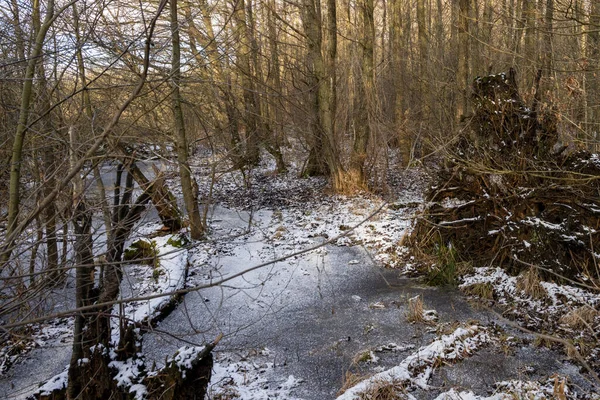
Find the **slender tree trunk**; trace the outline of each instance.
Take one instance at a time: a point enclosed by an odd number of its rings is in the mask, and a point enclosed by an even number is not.
[[[523,10],[522,14],[525,28],[524,33],[524,43],[522,55],[525,68],[524,74],[521,74],[526,81],[530,81],[530,76],[532,79],[535,75],[535,71],[537,62],[536,41],[536,37],[535,20],[536,12],[534,0],[523,0]]]
[[[188,161],[188,142],[186,137],[185,124],[183,115],[181,94],[180,90],[181,80],[181,63],[177,0],[170,0],[171,21],[172,55],[172,67],[171,72],[172,94],[172,106],[177,154],[179,166],[180,181],[185,205],[189,220],[191,237],[196,240],[204,238],[204,229],[200,215],[197,196],[194,181]]]
[[[15,40],[16,54],[19,62],[25,62],[25,40],[23,30],[21,26],[20,10],[20,6],[17,0],[11,0],[11,5],[13,13],[13,17],[12,22],[14,28],[15,36]]]
[[[279,99],[282,95],[281,73],[280,70],[281,66],[279,54],[279,50],[276,20],[276,4],[274,0],[270,0],[269,10],[267,11],[268,38],[270,50],[270,70],[267,78],[272,94],[272,99],[267,103],[267,107],[269,118],[273,121],[270,125],[270,132],[273,150],[271,153],[275,158],[278,173],[285,173],[287,169],[281,149],[283,141],[281,102],[273,99]]]
[[[351,162],[350,176],[354,183],[359,188],[366,188],[366,179],[365,164],[367,157],[367,148],[372,135],[371,128],[373,117],[374,65],[374,43],[375,39],[374,16],[374,5],[373,0],[361,0],[359,7],[359,18],[361,26],[360,55],[360,72],[357,77],[355,117],[355,132]]]
[[[320,1],[304,0],[300,3],[302,23],[307,44],[307,64],[309,69],[307,79],[309,95],[309,118],[310,152],[304,174],[309,176],[318,175],[325,175],[327,166],[324,153],[325,129],[322,123],[322,115],[321,111],[325,108],[323,101],[328,102],[326,93],[322,90],[321,86],[324,82],[325,74],[325,67],[322,52],[322,22],[320,16]]]
[[[553,66],[552,57],[553,51],[553,31],[554,9],[554,0],[546,0],[545,25],[544,40],[543,45],[542,66],[544,74],[547,78],[551,77]]]
[[[484,4],[483,25],[482,32],[482,37],[483,57],[484,61],[482,66],[480,68],[481,73],[486,72],[488,67],[492,64],[493,45],[492,41],[493,37],[492,35],[494,24],[493,19],[493,15],[494,11],[492,1],[490,0],[486,0]]]
[[[197,4],[200,10],[204,27],[205,35],[196,27],[189,4],[186,1],[184,10],[188,24],[188,34],[192,40],[191,44],[198,42],[202,45],[214,77],[214,88],[215,96],[218,100],[219,107],[225,115],[227,119],[226,127],[218,126],[219,130],[227,133],[229,142],[228,147],[229,156],[232,161],[234,168],[242,168],[245,162],[245,158],[242,143],[239,132],[239,114],[236,107],[236,100],[232,89],[231,78],[225,70],[221,59],[221,55],[212,24],[211,13],[206,0],[199,0]],[[205,60],[200,51],[195,50],[194,54],[199,63],[204,64]]]
[[[54,15],[54,0],[49,0],[46,6],[46,14],[44,20],[36,34],[25,73],[23,86],[21,94],[21,102],[18,121],[13,144],[10,168],[9,198],[8,211],[7,232],[6,236],[10,237],[15,229],[17,224],[20,204],[20,189],[21,167],[23,160],[23,148],[28,120],[31,109],[31,105],[34,95],[33,85],[36,69],[41,56],[44,42],[48,31],[53,21]],[[12,243],[9,243],[1,259],[2,265],[10,258]],[[34,0],[34,12],[40,13],[40,7],[39,0]]]
[[[392,25],[390,29],[392,79],[394,87],[393,96],[393,114],[394,128],[401,154],[401,161],[403,166],[408,166],[410,161],[411,149],[411,139],[407,130],[403,128],[405,116],[405,77],[405,62],[407,53],[404,35],[411,32],[405,32],[403,24],[403,0],[392,0],[390,21]]]
[[[473,75],[483,74],[486,70],[482,70],[483,65],[481,63],[481,33],[480,8],[480,0],[469,0],[469,14],[468,18],[469,30],[469,44],[470,50],[469,69]]]
[[[600,84],[600,1],[592,1],[590,7],[589,26],[587,36],[587,57],[589,61],[586,85],[589,89],[586,91],[588,107],[588,135],[593,140],[590,146],[592,151],[600,151],[600,97],[597,90]]]
[[[76,235],[75,250],[76,260],[76,309],[91,304],[91,293],[94,282],[93,276],[94,270],[94,263],[92,250],[93,246],[92,241],[91,224],[92,216],[85,203],[82,200],[78,205],[75,212],[75,217],[73,220],[74,231]],[[87,318],[82,312],[75,315],[74,328],[74,333],[71,358],[69,367],[68,376],[67,399],[76,399],[81,392],[84,385],[82,373],[82,368],[79,364],[84,357],[83,333]]]
[[[467,113],[468,101],[468,97],[469,75],[470,77],[469,66],[470,55],[469,48],[469,10],[470,0],[457,0],[459,4],[458,16],[458,50],[457,89],[459,94],[457,102],[456,116],[458,120]]]
[[[429,51],[428,38],[427,21],[425,7],[425,0],[417,0],[416,5],[417,17],[418,37],[419,59],[419,75],[418,79],[419,83],[420,107],[420,117],[423,118],[425,114],[426,102],[425,100],[427,91],[424,83],[428,80],[426,74],[428,73]]]
[[[246,20],[246,0],[237,0],[235,8],[233,12],[233,18],[235,22],[235,36],[238,43],[236,65],[240,71],[240,79],[243,92],[245,132],[246,151],[245,158],[245,163],[254,166],[258,165],[260,158],[260,144],[262,135],[259,130],[258,121],[258,110],[255,95],[256,89],[253,80],[253,75],[250,64],[250,56],[252,49],[249,29]]]
[[[52,115],[50,112],[50,95],[46,78],[43,62],[38,65],[38,77],[39,81],[38,98],[40,102],[40,113],[43,117],[40,123],[39,131],[46,137],[50,139],[41,151],[42,155],[42,164],[43,178],[41,182],[44,196],[50,195],[56,185],[57,164],[55,155],[56,151],[56,147],[52,144],[55,134],[52,122]],[[58,272],[59,258],[58,251],[56,221],[56,205],[53,203],[45,208],[43,215],[45,232],[46,256],[46,263],[47,276],[50,281],[57,285],[64,275]]]

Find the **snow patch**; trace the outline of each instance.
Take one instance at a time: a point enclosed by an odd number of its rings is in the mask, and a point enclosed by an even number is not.
[[[492,340],[485,328],[474,325],[465,328],[461,327],[450,334],[444,335],[427,346],[422,347],[406,358],[397,366],[377,374],[359,383],[342,394],[336,400],[345,400],[360,399],[362,393],[368,392],[371,387],[377,383],[385,382],[396,383],[403,383],[405,387],[416,386],[425,390],[429,388],[428,382],[440,360],[457,361],[472,353],[485,344]]]

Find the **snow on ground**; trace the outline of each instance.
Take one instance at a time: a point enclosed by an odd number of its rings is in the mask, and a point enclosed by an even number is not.
[[[442,336],[430,344],[419,349],[401,362],[398,366],[379,373],[346,390],[337,400],[346,400],[361,399],[364,393],[368,393],[376,385],[380,385],[382,382],[401,386],[406,389],[415,386],[427,390],[429,381],[436,367],[445,362],[456,362],[469,355],[492,340],[486,329],[479,326],[474,325],[466,327],[459,327],[453,333]]]
[[[314,243],[314,238],[320,237],[329,240],[351,231],[346,235],[336,240],[335,244],[339,246],[363,245],[373,254],[375,261],[389,267],[398,267],[402,255],[408,250],[402,246],[402,241],[410,228],[410,219],[405,211],[395,211],[379,198],[335,196],[324,201],[316,202],[308,209],[287,209],[275,214],[273,224],[266,233],[274,243],[284,247],[289,246],[290,240],[300,243],[310,244]],[[366,223],[361,223],[367,218],[377,211]]]
[[[596,308],[600,303],[600,293],[564,284],[542,281],[538,283],[543,289],[543,294],[536,299],[522,290],[518,290],[518,277],[510,276],[501,268],[482,267],[475,269],[474,273],[463,278],[460,288],[467,290],[475,285],[488,284],[493,288],[493,293],[499,304],[521,308],[528,312],[534,312],[544,315],[546,319],[552,319],[556,320],[575,308],[585,306]]]
[[[129,273],[135,275],[137,283],[128,286],[130,296],[140,296],[173,292],[184,287],[188,261],[188,248],[173,245],[182,239],[179,235],[166,235],[168,236],[156,237],[147,241],[156,252],[156,263],[151,266],[144,266]],[[115,377],[119,387],[129,388],[135,399],[142,400],[147,392],[144,385],[140,383],[145,367],[143,359],[130,359],[123,361],[116,361],[116,354],[108,365],[118,371]],[[172,301],[171,295],[158,298],[127,303],[123,309],[123,316],[131,323],[149,323],[160,314],[161,310]],[[52,378],[35,391],[41,395],[67,386],[68,365],[64,371]],[[116,347],[119,342],[120,328],[119,324],[111,323],[112,332],[111,337],[112,342]],[[115,305],[113,313],[120,316],[121,310],[120,305]]]
[[[149,266],[141,266],[137,268],[136,275],[138,282],[131,286],[134,296],[141,296],[168,293],[184,288],[188,261],[188,249],[180,246],[173,246],[174,242],[182,240],[179,235],[168,235],[147,240],[156,252],[157,265]],[[124,309],[124,317],[133,322],[139,323],[156,317],[160,312],[172,299],[168,296],[152,299],[127,303]],[[119,315],[119,307],[115,306],[114,312]]]
[[[53,391],[63,389],[67,387],[68,379],[68,368],[66,370],[52,378],[39,388],[37,392],[41,396],[50,396]]]
[[[536,332],[541,332],[561,338],[567,339],[596,370],[600,370],[600,363],[598,358],[600,351],[597,333],[600,332],[600,313],[597,309],[600,305],[600,291],[594,291],[565,284],[543,281],[537,282],[536,296],[526,292],[526,288],[519,287],[519,279],[525,278],[510,276],[501,268],[482,267],[475,269],[474,273],[464,277],[460,288],[469,293],[477,292],[474,288],[486,284],[493,292],[493,299],[505,309],[502,315],[509,316],[520,324]]]
[[[573,392],[570,388],[565,378],[558,375],[554,375],[544,382],[515,380],[498,382],[494,384],[495,390],[491,396],[483,396],[477,395],[470,391],[458,391],[454,389],[439,395],[435,400],[506,400],[523,399],[544,400],[559,399],[557,400],[576,399],[582,398],[578,394]],[[591,394],[589,399],[600,399],[600,396],[596,394]]]
[[[73,330],[73,318],[62,318],[45,325],[33,325],[28,328],[32,331],[27,336],[20,339],[16,337],[8,340],[4,343],[0,349],[0,378],[10,369],[13,364],[17,363],[27,356],[29,352],[36,348],[41,348],[45,346],[53,346],[69,342],[71,341]]]
[[[268,349],[264,349],[251,361],[234,361],[234,354],[221,354],[216,357],[208,390],[208,399],[229,399],[262,400],[278,399],[293,400],[300,400],[292,395],[292,390],[304,381],[292,375],[277,377],[274,363],[265,361],[261,356],[268,356]]]
[[[237,253],[240,244],[255,240],[243,267],[251,267],[259,262],[295,252],[346,234],[332,243],[340,247],[360,245],[367,250],[377,264],[392,267],[404,267],[400,260],[408,250],[402,246],[404,237],[410,231],[412,211],[423,202],[417,187],[419,180],[413,176],[409,181],[400,181],[396,189],[397,194],[386,201],[375,195],[333,196],[324,194],[325,181],[319,178],[297,179],[292,174],[271,176],[259,170],[252,172],[245,182],[247,190],[240,189],[244,184],[244,178],[236,172],[219,175],[212,190],[212,199],[228,207],[227,213],[214,207],[209,214],[211,223],[208,241],[182,249],[168,244],[170,236],[153,238],[160,260],[160,271],[150,266],[134,266],[129,269],[131,281],[123,295],[141,295],[170,292],[185,286],[185,269],[190,263],[190,277],[187,282],[188,286],[212,281],[221,277],[222,270],[208,268],[209,261]],[[400,382],[406,388],[429,389],[428,382],[440,364],[458,362],[495,340],[486,327],[468,324],[423,346],[391,368],[380,372],[347,390],[338,399],[356,399],[377,381]],[[312,385],[293,375],[280,373],[276,364],[267,357],[268,350],[264,349],[255,357],[241,358],[232,353],[216,353],[213,374],[209,387],[210,398],[245,399],[295,399],[293,390],[304,384]],[[452,390],[438,396],[439,400],[468,399],[500,400],[514,394],[543,399],[557,390],[551,381],[544,383],[515,380],[497,383],[493,397],[482,397],[467,391]],[[522,298],[531,307],[550,310],[558,315],[569,307],[581,304],[599,305],[599,298],[580,289],[543,282],[549,301]],[[463,288],[480,283],[490,283],[501,302],[518,296],[517,281],[501,269],[479,269],[464,281]],[[148,301],[131,303],[124,307],[125,317],[137,322],[153,317],[170,299],[165,297]],[[139,366],[122,362],[113,366],[123,373],[117,377],[140,399],[144,397],[144,390],[136,380],[135,373]],[[305,280],[313,288],[314,273],[295,266],[282,283]],[[231,224],[222,215],[239,212],[238,218],[246,218],[247,227]],[[391,343],[380,347],[383,351],[409,351],[414,344],[399,346]],[[275,270],[268,268],[260,280],[269,280],[286,271],[282,268]],[[151,223],[136,233],[138,238],[150,235],[158,228]],[[189,359],[185,357],[202,347],[179,349],[182,364]],[[48,385],[64,384],[66,377],[64,372],[49,381]],[[324,259],[328,249],[321,248],[311,252],[316,259]],[[206,190],[210,176],[198,176],[202,190]],[[361,261],[352,258],[345,266],[350,269]],[[379,310],[378,302],[374,302],[369,310]],[[363,222],[367,217],[381,208],[370,220]]]

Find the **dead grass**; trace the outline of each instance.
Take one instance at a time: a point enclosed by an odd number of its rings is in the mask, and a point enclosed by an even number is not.
[[[351,170],[349,171],[340,172],[332,177],[332,184],[333,190],[336,194],[351,195],[355,195],[358,193],[368,191],[368,187],[366,183],[361,179],[360,174],[356,171]]]
[[[359,398],[361,400],[399,400],[407,398],[404,385],[399,382],[392,382],[386,381],[380,380],[382,381],[375,381],[369,388],[366,392],[360,393]]]
[[[561,378],[557,375],[554,376],[553,394],[553,398],[557,400],[567,400],[567,397],[565,389],[566,383],[566,378],[558,379]]]
[[[420,323],[424,322],[424,307],[422,298],[420,295],[409,299],[408,302],[408,310],[406,314],[406,321],[414,323]]]
[[[579,330],[591,327],[591,325],[594,321],[596,317],[598,317],[600,313],[592,307],[588,305],[585,305],[574,309],[560,318],[559,323],[567,326],[572,329]]]
[[[210,393],[208,397],[214,400],[231,400],[238,399],[239,397],[239,393],[233,388],[227,387],[224,391],[214,395],[210,396]]]
[[[468,286],[463,289],[465,293],[484,299],[493,300],[494,296],[494,290],[493,285],[489,282],[485,282],[481,283],[476,283],[472,285]]]
[[[346,371],[344,381],[342,386],[336,395],[336,396],[340,396],[348,389],[353,387],[363,380],[367,379],[372,375],[363,375],[349,371]]]
[[[523,273],[517,277],[517,281],[516,286],[519,291],[523,292],[529,296],[535,299],[542,299],[547,297],[547,293],[545,289],[541,284],[541,278],[539,273],[537,269],[533,267]]]

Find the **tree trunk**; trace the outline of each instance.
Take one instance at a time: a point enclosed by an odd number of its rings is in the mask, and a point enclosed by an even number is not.
[[[429,53],[427,23],[425,8],[425,0],[416,0],[417,24],[418,30],[419,66],[418,72],[419,74],[418,80],[419,84],[419,118],[423,118],[425,115],[426,102],[425,100],[427,91],[424,83],[428,80],[426,75],[428,72]]]
[[[545,24],[545,28],[543,45],[542,62],[542,66],[543,72],[546,78],[550,78],[552,76],[553,62],[552,57],[553,51],[553,31],[554,9],[554,0],[546,0]],[[548,89],[548,85],[544,85]]]
[[[204,227],[200,215],[197,196],[188,160],[188,144],[186,136],[185,125],[183,114],[180,88],[181,82],[181,63],[177,0],[170,0],[172,49],[172,67],[171,72],[172,94],[172,106],[177,154],[179,166],[180,181],[186,210],[188,215],[191,235],[192,239],[198,240],[204,238]]]
[[[240,71],[240,79],[243,92],[245,132],[245,142],[246,146],[245,159],[246,164],[254,166],[258,165],[260,158],[260,149],[261,135],[258,124],[258,110],[255,95],[256,89],[253,80],[253,75],[250,64],[250,55],[252,52],[249,29],[246,20],[246,0],[237,0],[235,9],[233,12],[233,19],[235,22],[235,36],[238,43],[236,65]]]
[[[326,174],[327,167],[325,153],[325,128],[322,119],[326,106],[322,103],[328,101],[326,93],[321,86],[324,82],[325,74],[325,67],[322,52],[322,22],[320,16],[320,1],[307,0],[303,0],[300,5],[301,11],[301,17],[307,44],[307,65],[309,70],[307,78],[309,97],[309,121],[310,151],[308,160],[303,174],[310,176]]]
[[[523,50],[521,54],[523,58],[524,72],[520,75],[527,81],[529,81],[529,77],[534,77],[537,63],[536,40],[536,34],[535,23],[536,11],[534,3],[534,0],[523,0],[522,6],[523,8],[522,16],[524,23],[525,30],[524,31],[524,41]]]
[[[470,0],[457,0],[459,4],[458,16],[458,57],[457,80],[457,86],[458,94],[456,113],[457,120],[459,120],[467,113],[468,101],[468,97],[469,75],[470,77],[469,66],[470,55],[469,48],[469,10]]]
[[[182,226],[181,215],[174,196],[166,186],[163,177],[157,176],[152,182],[148,179],[135,163],[127,162],[123,162],[127,171],[139,185],[142,190],[150,196],[152,203],[156,209],[163,224],[171,231],[176,231],[180,230]],[[120,149],[123,153],[128,154],[127,150],[122,147]]]
[[[56,203],[52,203],[45,208],[43,216],[45,229],[46,261],[47,278],[54,284],[60,283],[64,274],[58,272],[59,261],[58,251],[56,221]],[[38,65],[39,90],[40,114],[42,117],[39,130],[47,137],[52,138],[55,134],[52,124],[50,110],[50,96],[43,61]],[[56,185],[57,162],[55,157],[56,147],[52,145],[52,140],[41,149],[42,157],[42,164],[43,178],[41,182],[44,196],[50,195]]]
[[[267,14],[268,36],[270,51],[270,68],[267,79],[272,95],[272,100],[268,102],[267,107],[269,119],[273,121],[270,125],[271,146],[276,150],[270,153],[276,158],[277,172],[282,173],[287,172],[287,167],[284,161],[281,147],[283,144],[283,139],[281,103],[279,99],[282,93],[281,73],[280,70],[281,65],[280,61],[278,40],[275,10],[276,4],[274,0],[270,0],[269,7]]]
[[[9,196],[7,230],[6,236],[10,237],[16,227],[18,218],[20,202],[20,183],[23,147],[32,102],[34,93],[33,85],[36,68],[40,59],[44,42],[48,31],[54,19],[54,0],[49,0],[46,6],[46,13],[44,21],[36,32],[35,39],[31,51],[24,78],[24,82],[21,94],[21,102],[12,151],[10,171]],[[12,249],[12,243],[8,243],[6,250],[2,255],[2,265],[9,260]],[[34,13],[40,13],[40,8],[39,0],[34,0]]]
[[[218,123],[217,130],[228,134],[228,153],[235,169],[244,167],[244,151],[239,132],[239,114],[237,109],[235,96],[232,90],[231,78],[225,70],[221,59],[221,55],[213,28],[213,23],[210,10],[206,0],[199,0],[198,5],[202,18],[205,34],[196,27],[189,4],[184,2],[184,9],[189,28],[188,33],[190,37],[190,45],[194,47],[196,41],[200,43],[203,48],[211,68],[211,72],[214,76],[214,88],[215,96],[220,109],[227,118],[227,122],[225,128]],[[193,53],[199,63],[204,64],[205,60],[200,51],[194,49]]]
[[[92,249],[93,249],[91,228],[92,216],[85,203],[82,200],[77,206],[73,220],[73,224],[76,237],[75,247],[76,263],[76,308],[86,306],[91,304],[91,295],[94,283],[94,263]],[[75,399],[80,393],[85,383],[82,378],[82,368],[79,364],[80,360],[84,357],[84,352],[83,333],[87,318],[82,312],[76,314],[74,324],[74,335],[68,376],[67,399]]]
[[[361,26],[361,39],[359,45],[360,68],[356,81],[356,99],[354,127],[355,126],[353,149],[351,159],[350,178],[357,188],[367,188],[365,167],[368,145],[371,138],[371,123],[373,118],[374,86],[374,42],[375,38],[374,17],[374,5],[373,0],[361,0],[359,7],[359,23]]]
[[[406,44],[405,35],[411,33],[404,30],[403,21],[403,13],[402,0],[392,0],[390,21],[393,25],[390,29],[392,77],[394,87],[393,102],[394,104],[393,113],[394,128],[401,154],[401,161],[403,166],[408,166],[410,161],[412,144],[409,132],[403,128],[406,107],[405,102],[405,74],[406,68],[405,64]]]

